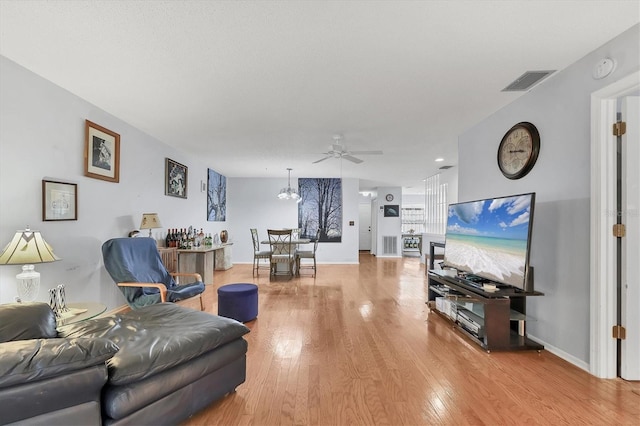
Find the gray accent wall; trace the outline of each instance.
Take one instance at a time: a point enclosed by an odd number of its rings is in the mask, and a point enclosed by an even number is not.
[[[590,155],[591,93],[628,75],[640,68],[640,25],[636,25],[566,69],[553,75],[506,107],[493,114],[464,133],[459,138],[458,200],[464,201],[536,191],[536,200],[531,257],[531,264],[535,269],[535,289],[544,293],[543,297],[530,297],[527,303],[527,312],[534,320],[527,324],[529,334],[565,357],[584,367],[589,364],[590,315],[589,284],[590,252],[590,198],[591,160]],[[510,127],[521,121],[533,122],[540,132],[541,148],[537,164],[527,176],[515,181],[504,178],[497,165],[497,149],[501,139]],[[592,79],[592,70],[597,61],[605,57],[617,60],[617,67],[613,74],[602,80]],[[541,63],[539,69],[547,69]]]

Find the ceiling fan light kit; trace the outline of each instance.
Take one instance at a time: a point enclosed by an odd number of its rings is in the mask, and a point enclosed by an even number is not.
[[[359,164],[363,162],[363,160],[354,156],[355,155],[381,155],[384,153],[380,150],[360,151],[352,151],[348,150],[342,142],[342,135],[333,135],[334,143],[329,146],[329,150],[323,154],[326,156],[322,158],[313,162],[313,164],[321,162],[330,158],[338,158],[347,160],[356,164]]]

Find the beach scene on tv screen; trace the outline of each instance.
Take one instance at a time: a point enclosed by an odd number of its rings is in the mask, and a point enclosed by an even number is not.
[[[449,205],[445,251],[445,263],[449,266],[499,282],[522,288],[524,284],[532,197],[530,193],[519,196],[499,198],[472,202]]]

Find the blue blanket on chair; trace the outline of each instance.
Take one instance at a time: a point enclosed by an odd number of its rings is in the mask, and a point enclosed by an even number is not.
[[[158,252],[155,240],[151,238],[115,238],[105,242],[102,247],[103,258],[106,269],[116,283],[130,282],[151,283],[163,283],[167,288],[167,301],[173,302],[195,296],[203,292],[205,288],[203,283],[199,282],[182,285],[178,285],[166,269]],[[161,302],[159,290],[155,288],[133,287],[119,287],[132,308],[136,308]]]

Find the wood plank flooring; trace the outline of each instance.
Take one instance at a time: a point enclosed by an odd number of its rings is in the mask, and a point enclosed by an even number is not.
[[[361,253],[359,265],[318,265],[317,279],[308,276],[285,281],[269,281],[268,270],[255,279],[251,273],[251,265],[235,265],[227,271],[215,271],[213,285],[207,286],[205,305],[213,313],[217,313],[216,288],[232,282],[252,282],[259,285],[259,319],[247,324],[252,330],[248,335],[247,380],[233,393],[187,420],[184,425],[515,425],[526,424],[552,425],[573,424],[614,425],[640,424],[640,382],[598,379],[546,351],[486,353],[455,330],[437,314],[430,314],[425,303],[427,290],[424,269],[417,258],[382,259]]]

